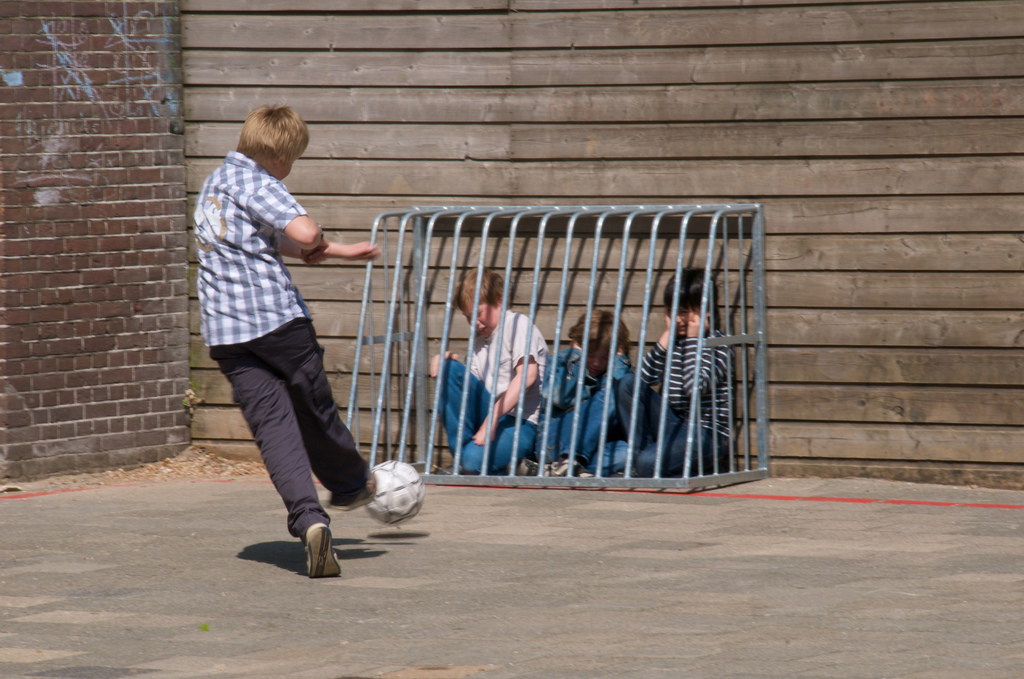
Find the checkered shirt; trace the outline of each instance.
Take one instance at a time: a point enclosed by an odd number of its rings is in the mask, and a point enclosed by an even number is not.
[[[198,293],[201,310],[201,333],[207,346],[241,343],[263,336],[291,320],[311,315],[283,262],[278,249],[284,228],[291,220],[306,213],[281,182],[250,158],[237,152],[230,152],[222,165],[205,180],[198,196],[194,215],[196,244],[199,262]]]

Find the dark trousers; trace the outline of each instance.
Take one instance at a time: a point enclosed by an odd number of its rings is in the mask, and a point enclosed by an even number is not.
[[[367,481],[367,466],[357,450],[351,433],[342,421],[323,367],[322,354],[312,323],[300,317],[261,337],[244,343],[210,347],[210,355],[232,384],[234,400],[241,404],[243,415],[254,437],[271,478],[288,511],[287,527],[291,535],[299,537],[314,523],[330,524],[330,518],[319,503],[311,472],[341,501],[357,496]]]

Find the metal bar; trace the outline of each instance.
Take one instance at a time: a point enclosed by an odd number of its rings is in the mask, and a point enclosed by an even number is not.
[[[549,218],[558,212],[561,208],[534,208],[522,211],[515,216],[512,224],[511,233],[515,233],[519,220],[528,215],[542,213],[537,239],[537,252],[535,257],[533,282],[531,286],[530,305],[528,325],[532,340],[532,331],[535,324],[538,302],[538,291],[543,251],[544,236]],[[524,365],[524,378],[521,382],[513,441],[513,450],[514,456],[509,465],[508,476],[516,475],[517,460],[521,433],[523,408],[527,388],[525,376],[529,363],[530,353],[528,350]],[[543,383],[544,373],[551,371],[552,365],[546,365],[543,372],[538,372],[538,392]],[[514,236],[510,236],[509,258],[511,263],[511,242]],[[548,360],[558,360],[555,356]]]
[[[582,416],[582,394],[586,377],[589,352],[590,327],[592,322],[595,300],[595,285],[600,255],[600,247],[603,228],[608,216],[633,212],[634,208],[627,207],[603,211],[598,218],[595,228],[593,251],[584,324],[583,342],[581,346],[580,367],[580,373],[577,381],[569,448],[567,472],[567,476],[571,477],[575,475],[575,461],[576,447]],[[606,436],[607,422],[603,421],[601,426]],[[601,446],[599,442],[598,456],[600,457]],[[606,403],[609,396],[606,392]]]
[[[760,468],[768,469],[768,415],[767,396],[766,317],[765,267],[764,260],[764,224],[763,211],[759,209],[754,216],[754,235],[753,242],[754,258],[755,331],[758,336],[755,364],[755,377],[758,447],[758,464]]]
[[[665,444],[665,434],[669,404],[669,389],[675,357],[675,348],[678,332],[679,295],[678,290],[682,281],[684,249],[689,222],[695,211],[688,211],[681,220],[678,244],[678,251],[674,276],[675,293],[672,300],[668,338],[667,339],[665,371],[661,382],[662,387],[657,433],[654,478],[661,478]],[[689,477],[689,466],[691,431],[687,435],[687,446],[684,460],[683,477]]]
[[[395,257],[395,272],[391,293],[392,297],[388,314],[385,333],[384,354],[382,361],[382,372],[377,401],[377,407],[374,417],[374,427],[370,453],[370,467],[375,466],[380,434],[381,417],[384,410],[384,400],[388,391],[390,356],[393,343],[389,341],[393,331],[397,306],[398,291],[400,286],[405,235],[408,222],[413,214],[407,212],[400,220],[397,250]]]
[[[447,345],[450,332],[455,275],[462,226],[469,213],[457,209],[445,210],[441,209],[433,214],[427,228],[432,231],[437,220],[442,216],[460,214],[455,226],[452,251],[448,278],[449,284],[446,292],[445,313],[439,351],[440,360],[435,385],[435,392],[430,427],[430,432],[428,436],[429,446],[427,465],[429,471],[432,467],[440,399],[443,381],[445,378]],[[424,294],[418,301],[418,305],[426,305],[427,301]],[[453,467],[457,472],[459,467]],[[457,446],[460,451],[462,446]]]
[[[553,487],[592,488],[652,488],[695,488],[726,485],[751,481],[767,478],[768,474],[765,470],[753,470],[748,472],[738,472],[705,477],[647,478],[634,478],[615,477],[595,478],[536,476],[516,476],[496,475],[488,476],[466,475],[424,475],[423,479],[427,484],[484,487]]]
[[[608,366],[604,375],[605,385],[605,398],[602,407],[601,429],[599,433],[598,448],[595,454],[595,476],[599,478],[604,477],[604,471],[608,430],[608,422],[610,418],[611,402],[615,400],[614,387],[614,374],[616,357],[618,352],[619,331],[624,294],[625,272],[631,230],[634,218],[649,211],[641,209],[631,211],[627,216],[623,226],[622,242],[615,303],[612,322],[612,335],[610,339]]]
[[[406,333],[395,333],[390,338],[385,335],[378,335],[370,337],[363,337],[359,343],[362,345],[372,345],[383,344],[387,342],[393,343],[407,341],[415,338],[415,333]]]
[[[693,384],[690,400],[689,420],[683,474],[688,477],[690,468],[695,438],[697,442],[698,456],[697,462],[698,476],[703,476],[703,435],[697,437],[697,432],[701,427],[700,377],[702,372],[704,352],[703,337],[706,331],[706,320],[711,288],[711,273],[713,262],[715,235],[720,219],[725,210],[719,210],[714,215],[708,237],[708,250],[705,263],[697,346],[696,351]],[[715,370],[715,357],[712,355],[710,373],[712,381]],[[712,421],[713,439],[717,435]],[[714,393],[711,400],[714,402]]]

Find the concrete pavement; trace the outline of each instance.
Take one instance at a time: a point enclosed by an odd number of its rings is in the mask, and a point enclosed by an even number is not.
[[[697,494],[429,487],[422,514],[400,529],[382,528],[362,512],[335,516],[334,536],[343,571],[340,579],[308,580],[301,546],[284,531],[284,511],[271,485],[264,482],[181,481],[0,497],[0,676],[76,679],[235,677],[458,679],[641,677],[862,679],[1017,679],[1024,676],[1024,492],[914,485],[870,480],[771,479]]]

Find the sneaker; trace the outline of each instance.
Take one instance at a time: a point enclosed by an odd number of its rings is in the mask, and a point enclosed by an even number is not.
[[[559,459],[551,463],[548,467],[548,475],[555,477],[563,477],[567,476],[568,470],[568,459],[565,457],[560,457]]]
[[[368,504],[375,497],[375,482],[371,474],[366,484],[363,488],[354,498],[342,500],[338,495],[332,492],[329,502],[329,507],[346,511],[350,511]]]
[[[519,476],[537,476],[539,469],[539,464],[533,460],[524,458],[519,461],[517,466],[516,473]]]
[[[316,523],[306,530],[303,540],[307,557],[307,571],[310,578],[330,577],[339,576],[341,570],[332,547],[332,537],[329,527],[323,523]]]
[[[437,468],[433,473],[436,475],[455,475],[454,469],[454,465],[450,465],[442,468]]]

